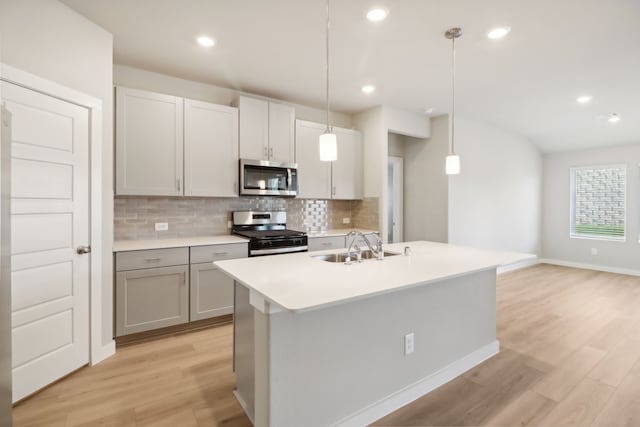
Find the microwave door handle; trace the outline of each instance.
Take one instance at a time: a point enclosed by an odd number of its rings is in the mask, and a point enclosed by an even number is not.
[[[291,169],[289,168],[287,168],[287,177],[286,188],[287,190],[290,189],[291,185],[292,178]]]

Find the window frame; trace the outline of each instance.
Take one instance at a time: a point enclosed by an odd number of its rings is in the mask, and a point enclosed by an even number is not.
[[[616,242],[627,242],[628,218],[628,165],[625,163],[612,163],[610,164],[600,164],[569,167],[569,202],[570,206],[569,211],[569,235],[570,239],[596,240]],[[623,235],[618,237],[614,236],[579,234],[575,233],[575,199],[576,195],[575,186],[575,171],[581,170],[600,169],[605,169],[607,168],[619,168],[624,170],[624,224],[623,222],[624,231]]]

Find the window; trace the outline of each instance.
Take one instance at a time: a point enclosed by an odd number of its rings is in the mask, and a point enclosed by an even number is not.
[[[571,237],[620,240],[625,240],[626,206],[626,165],[609,165],[574,168],[570,168],[571,190],[571,216],[570,233]]]

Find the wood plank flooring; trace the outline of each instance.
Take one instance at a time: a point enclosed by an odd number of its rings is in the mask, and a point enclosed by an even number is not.
[[[640,277],[636,277],[547,265],[540,265],[499,276],[497,294],[497,333],[502,348],[499,354],[440,388],[376,422],[374,426],[532,426],[548,427],[571,426],[579,427],[640,426]]]
[[[625,427],[640,426],[640,277],[636,277],[547,265],[539,265],[499,276],[497,293],[498,321],[497,329],[501,353],[438,389],[376,422],[374,426],[562,426]],[[14,409],[14,426],[115,426],[251,426],[232,394],[235,380],[232,370],[232,326],[226,325],[119,348],[115,356],[96,366],[84,368],[17,405]]]

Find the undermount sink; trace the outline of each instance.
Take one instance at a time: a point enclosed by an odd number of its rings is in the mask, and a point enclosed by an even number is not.
[[[310,257],[317,259],[328,262],[337,263],[342,263],[346,262],[347,253],[340,253],[336,254],[332,254],[314,255]],[[376,259],[375,255],[371,250],[362,251],[362,260],[372,259]],[[399,255],[398,253],[384,251],[384,257]],[[357,257],[355,252],[352,252],[351,261],[356,263]]]

